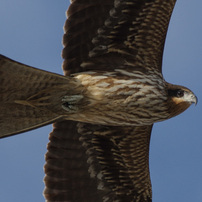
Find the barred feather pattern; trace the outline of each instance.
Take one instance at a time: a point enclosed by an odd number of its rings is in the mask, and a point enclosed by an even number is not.
[[[132,127],[118,127],[95,125],[81,123],[62,121],[64,122],[55,123],[53,132],[50,135],[50,141],[48,145],[48,152],[46,155],[46,160],[45,171],[46,175],[44,179],[46,186],[44,192],[47,201],[63,201],[102,202],[109,202],[113,201],[120,202],[132,201],[139,202],[151,202],[151,185],[149,173],[149,147],[150,135],[152,126]]]

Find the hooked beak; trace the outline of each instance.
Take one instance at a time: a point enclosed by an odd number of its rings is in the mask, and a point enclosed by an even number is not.
[[[191,103],[194,103],[195,105],[196,106],[198,102],[198,99],[196,95],[195,97],[194,93],[191,97],[191,101],[190,99]]]
[[[184,100],[190,103],[191,104],[193,104],[194,103],[196,107],[198,100],[196,96],[193,92],[189,91],[186,92],[185,92],[184,96]]]

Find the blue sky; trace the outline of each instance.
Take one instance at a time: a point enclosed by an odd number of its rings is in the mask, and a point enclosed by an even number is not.
[[[155,124],[152,134],[150,150],[150,166],[153,189],[153,201],[156,202],[198,202],[202,201],[202,133],[201,129],[202,119],[202,40],[202,11],[202,0],[178,0],[172,16],[165,47],[163,65],[163,75],[168,82],[184,85],[194,91],[198,98],[199,102],[197,106],[191,106],[187,111],[175,118],[159,123]],[[69,5],[69,1],[63,0],[58,1],[52,0],[37,0],[33,1],[29,0],[1,0],[0,13],[0,53],[20,62],[46,70],[62,74],[61,64],[62,60],[61,56],[62,46],[61,42],[63,34],[63,26],[66,18],[65,11]],[[45,162],[44,157],[48,140],[48,135],[52,129],[52,124],[23,134],[0,140],[0,201],[13,202],[22,202],[26,201],[33,202],[40,202],[44,201],[42,194],[44,188],[43,179],[44,175],[43,166]]]

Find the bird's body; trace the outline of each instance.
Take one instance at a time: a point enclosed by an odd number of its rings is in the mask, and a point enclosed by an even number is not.
[[[155,122],[167,119],[169,115],[167,103],[167,95],[165,82],[160,74],[156,74],[156,78],[151,76],[151,74],[144,76],[138,72],[129,72],[117,69],[113,72],[85,72],[75,76],[84,88],[84,92],[82,92],[84,99],[81,99],[79,104],[77,113],[70,116],[73,120],[77,120],[94,124],[98,124],[116,126],[139,126],[151,124]]]
[[[108,0],[98,1],[74,0],[68,10],[68,18],[64,27],[65,32],[63,41],[64,47],[62,55],[64,59],[63,68],[65,76],[55,74],[27,66],[0,55],[0,137],[4,137],[30,130],[57,121],[51,134],[46,159],[45,171],[46,175],[44,180],[46,186],[44,194],[48,201],[133,201],[148,202],[152,200],[151,185],[149,174],[149,141],[153,124],[173,117],[183,112],[193,103],[197,103],[197,98],[192,91],[185,87],[168,83],[164,80],[161,69],[163,49],[168,25],[175,1],[151,0]]]
[[[146,72],[142,71],[129,71],[121,69],[115,69],[111,72],[99,71],[91,71],[74,74],[69,77],[61,76],[32,68],[28,68],[27,66],[23,66],[19,71],[15,72],[13,76],[13,82],[17,82],[21,89],[22,95],[17,88],[18,98],[13,92],[14,88],[12,82],[4,80],[0,81],[2,86],[6,86],[7,91],[1,91],[1,107],[4,108],[6,103],[10,104],[15,103],[20,110],[21,106],[30,108],[30,110],[35,109],[40,112],[51,113],[55,120],[63,119],[83,122],[87,123],[114,126],[141,126],[150,125],[156,122],[163,121],[184,111],[192,102],[196,102],[196,98],[190,90],[186,89],[186,91],[193,95],[193,99],[187,100],[181,100],[177,97],[175,101],[171,98],[176,95],[169,95],[169,90],[171,87],[178,91],[182,87],[169,84],[163,79],[162,74],[155,70],[151,70]],[[12,75],[14,68],[20,64],[1,56],[1,63],[11,63],[10,67],[2,67],[2,76],[6,77],[6,74]],[[26,76],[30,74],[30,80],[25,84],[23,78],[19,84],[19,77],[22,77],[22,71]],[[176,112],[176,105],[181,103],[180,112]],[[35,77],[34,74],[39,75],[43,72],[46,77]],[[49,79],[55,83],[47,85]],[[30,86],[36,83],[34,90]],[[24,88],[28,89],[27,94]],[[52,116],[48,117],[52,121]]]

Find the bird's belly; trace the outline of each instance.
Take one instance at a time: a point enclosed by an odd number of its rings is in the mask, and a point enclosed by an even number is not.
[[[168,114],[164,103],[159,104],[157,101],[152,103],[145,99],[143,102],[137,101],[138,102],[132,101],[127,101],[122,99],[116,100],[112,99],[107,102],[103,101],[89,107],[88,107],[79,113],[70,115],[72,120],[94,124],[110,125],[115,126],[136,126],[149,125],[155,122],[162,121],[168,118]]]
[[[98,75],[98,76],[86,74],[82,74],[76,77],[86,90],[83,93],[83,98],[79,104],[78,109],[79,109],[78,113],[73,113],[68,118],[78,121],[96,124],[112,125],[116,126],[129,125],[147,125],[151,124],[155,122],[164,120],[168,118],[166,101],[167,101],[164,85],[164,81],[160,76],[156,78],[151,77],[150,75],[142,77],[141,75],[136,75],[136,77],[127,79],[112,77],[104,75]]]

